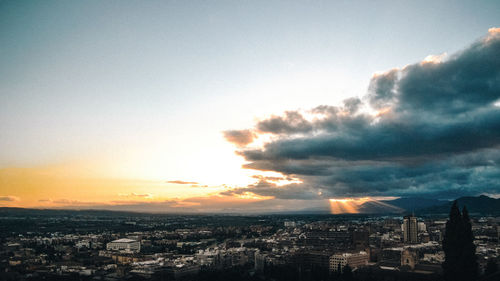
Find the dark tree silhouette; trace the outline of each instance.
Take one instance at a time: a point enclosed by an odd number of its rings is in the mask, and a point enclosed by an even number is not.
[[[476,253],[476,248],[473,242],[474,238],[472,231],[472,227],[470,219],[467,208],[464,206],[462,213],[462,224],[463,230],[461,238],[462,244],[462,250],[463,250],[461,258],[461,270],[463,273],[463,277],[466,280],[477,280],[478,276],[478,265]]]
[[[446,280],[450,281],[459,280],[460,272],[459,273],[458,263],[460,255],[459,250],[459,245],[460,241],[459,237],[461,220],[462,220],[460,212],[457,205],[457,201],[455,200],[451,208],[450,212],[449,219],[446,224],[446,228],[444,237],[443,242],[443,250],[445,253],[445,260],[442,265],[444,274]]]
[[[485,275],[488,276],[497,272],[498,270],[498,265],[495,259],[489,259],[487,263],[485,271]]]
[[[460,213],[456,199],[451,207],[449,220],[447,221],[445,235],[443,241],[443,249],[445,253],[445,262],[442,264],[445,280],[450,281],[472,281],[477,280],[478,268],[477,257],[475,253],[475,246],[473,243],[473,236],[471,224],[467,209],[464,207],[462,214]]]
[[[341,280],[346,281],[353,281],[354,279],[353,273],[351,267],[349,265],[345,265],[347,266],[343,267],[341,276]]]

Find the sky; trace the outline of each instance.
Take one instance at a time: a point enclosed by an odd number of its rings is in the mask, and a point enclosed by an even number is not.
[[[500,36],[499,1],[62,1],[0,1],[0,206],[43,208],[90,208],[155,212],[232,212],[251,213],[333,207],[332,202],[341,202],[355,212],[358,205],[366,201],[403,197],[424,197],[450,199],[470,195],[500,196]]]

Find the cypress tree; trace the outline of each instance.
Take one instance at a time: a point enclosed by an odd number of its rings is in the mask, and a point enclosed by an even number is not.
[[[341,278],[344,281],[353,281],[354,279],[353,273],[351,268],[348,264],[343,268]]]
[[[450,212],[449,219],[446,224],[446,228],[444,238],[442,243],[445,256],[445,260],[442,265],[444,274],[445,280],[449,281],[453,281],[460,280],[460,270],[459,266],[460,254],[460,240],[459,236],[461,228],[460,226],[462,223],[462,218],[459,210],[457,205],[457,201],[455,200],[451,208]]]
[[[462,218],[463,222],[462,225],[463,229],[462,234],[462,248],[463,250],[461,258],[462,258],[461,267],[463,271],[463,275],[462,275],[465,280],[476,280],[478,276],[478,265],[476,253],[476,248],[473,242],[474,238],[472,231],[472,227],[470,219],[467,208],[464,206],[462,213]]]
[[[486,268],[485,273],[486,276],[491,275],[497,272],[498,270],[498,265],[494,258],[488,260]]]
[[[450,211],[450,217],[446,224],[446,230],[443,242],[443,249],[445,253],[445,260],[442,265],[444,273],[445,280],[450,281],[472,281],[477,280],[478,274],[478,266],[477,257],[475,253],[476,248],[473,242],[474,237],[473,236],[470,218],[466,207],[464,207],[462,213],[460,213],[457,202],[455,199]]]

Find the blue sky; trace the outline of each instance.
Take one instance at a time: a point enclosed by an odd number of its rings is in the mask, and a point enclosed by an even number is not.
[[[493,27],[499,27],[500,5],[498,1],[87,1],[0,1],[0,164],[0,169],[64,167],[86,177],[159,181],[178,179],[216,186],[224,184],[243,186],[252,183],[253,172],[240,168],[248,160],[234,154],[234,146],[224,140],[223,131],[251,127],[258,121],[288,110],[309,109],[319,105],[338,105],[346,98],[365,96],[374,73],[419,62],[429,55],[452,54],[466,48]],[[5,183],[0,189],[1,195],[23,197],[14,193]],[[182,196],[182,191],[173,187],[161,198]]]

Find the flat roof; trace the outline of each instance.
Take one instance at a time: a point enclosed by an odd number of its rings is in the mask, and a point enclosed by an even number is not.
[[[127,243],[136,242],[136,240],[125,238],[121,238],[123,239],[120,239],[112,241],[112,243]]]

